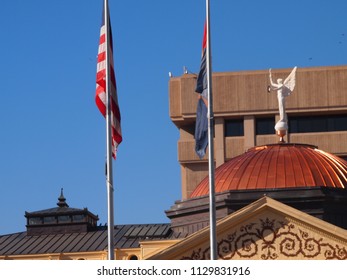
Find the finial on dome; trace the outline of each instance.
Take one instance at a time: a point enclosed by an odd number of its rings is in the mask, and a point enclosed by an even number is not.
[[[280,138],[279,143],[285,143],[284,136],[286,135],[287,129],[279,129],[279,130],[275,128],[276,130],[276,136],[277,134]]]
[[[66,202],[66,200],[63,194],[63,188],[61,188],[61,193],[58,199],[58,203],[56,204],[60,207],[69,207],[69,206]]]

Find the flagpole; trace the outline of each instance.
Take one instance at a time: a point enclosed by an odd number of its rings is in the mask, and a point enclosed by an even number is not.
[[[214,159],[214,143],[213,139],[214,131],[213,99],[212,98],[212,81],[211,58],[211,53],[210,22],[210,1],[206,0],[206,29],[207,34],[206,59],[207,74],[208,100],[208,111],[207,115],[208,119],[208,127],[209,167],[209,195],[210,229],[210,256],[211,260],[217,260],[217,251],[216,228],[216,217],[215,196]]]
[[[109,51],[109,32],[110,30],[109,23],[108,0],[104,0],[104,8],[105,30],[105,35],[106,57],[106,145],[107,149],[106,168],[106,183],[107,191],[108,213],[108,260],[114,260],[114,239],[113,241],[114,233],[114,205],[113,198],[114,194],[113,181],[112,156],[112,139],[111,116],[111,106],[110,85],[109,72],[110,74]]]

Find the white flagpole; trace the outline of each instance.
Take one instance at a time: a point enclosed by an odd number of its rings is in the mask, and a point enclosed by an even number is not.
[[[110,81],[109,76],[110,72],[109,53],[109,32],[110,30],[109,23],[108,0],[104,0],[104,8],[105,30],[105,35],[106,57],[106,146],[107,146],[106,179],[108,210],[108,260],[114,260],[114,239],[113,241],[114,234],[114,207],[113,198],[114,194],[113,183],[112,155],[112,139],[111,116],[111,106],[110,85]]]
[[[206,58],[207,76],[208,96],[208,127],[209,167],[209,196],[210,226],[210,254],[211,260],[217,260],[217,251],[216,228],[216,218],[215,195],[215,185],[214,170],[215,172],[214,163],[214,141],[213,143],[214,127],[213,102],[212,95],[212,81],[211,58],[211,53],[210,22],[210,1],[206,0],[206,31],[207,35]]]

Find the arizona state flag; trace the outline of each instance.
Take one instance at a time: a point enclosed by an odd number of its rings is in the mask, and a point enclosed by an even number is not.
[[[198,75],[196,89],[195,91],[200,94],[207,100],[207,72],[206,61],[206,43],[207,39],[206,35],[207,29],[206,24],[205,22],[204,29],[204,33],[202,47],[202,55],[201,59],[200,70]]]
[[[206,55],[206,22],[204,28],[204,33],[202,47],[202,53],[200,69],[199,74],[197,78],[196,91],[200,95],[198,100],[196,117],[195,134],[195,151],[201,160],[205,156],[208,143],[208,131],[207,108],[207,78]]]

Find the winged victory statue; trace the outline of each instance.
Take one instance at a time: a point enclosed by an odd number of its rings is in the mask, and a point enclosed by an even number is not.
[[[268,92],[277,91],[277,95],[279,108],[280,118],[278,122],[276,123],[275,128],[276,132],[280,137],[280,142],[284,142],[283,137],[285,136],[288,129],[287,116],[285,109],[285,102],[287,97],[293,92],[295,85],[295,79],[297,67],[295,66],[291,72],[285,80],[281,79],[282,78],[277,79],[277,83],[273,83],[271,69],[270,67],[269,72],[270,85],[268,88]]]

